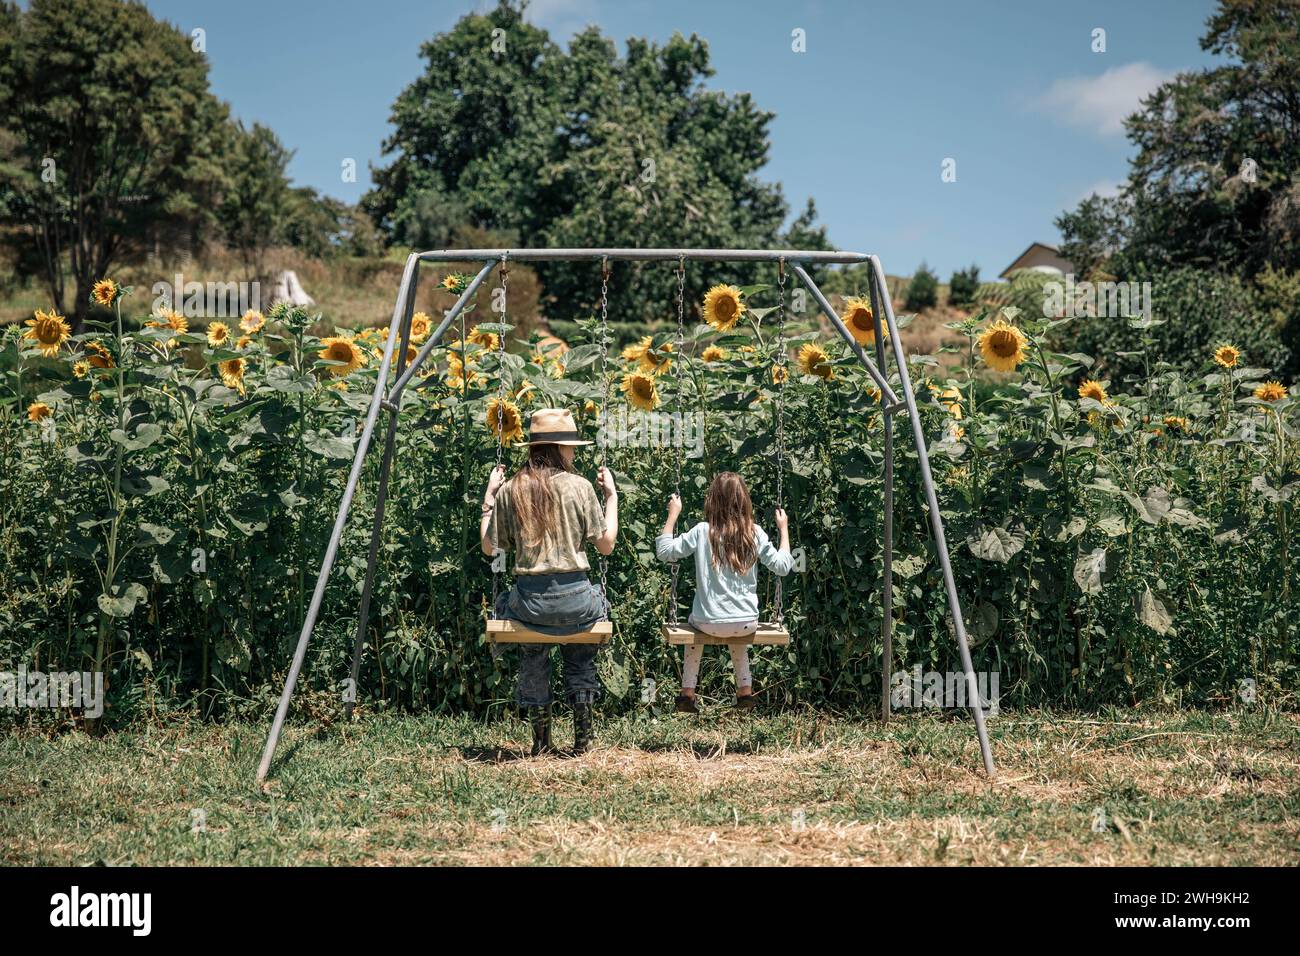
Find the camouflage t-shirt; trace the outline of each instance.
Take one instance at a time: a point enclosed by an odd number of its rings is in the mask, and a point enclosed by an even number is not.
[[[515,478],[508,481],[498,490],[493,513],[488,525],[488,536],[500,549],[515,552],[515,573],[524,575],[563,573],[591,569],[585,553],[585,543],[605,533],[604,514],[593,485],[583,477],[572,473],[563,472],[552,475],[552,487],[558,509],[555,531],[538,544],[530,545],[523,541],[513,501]]]

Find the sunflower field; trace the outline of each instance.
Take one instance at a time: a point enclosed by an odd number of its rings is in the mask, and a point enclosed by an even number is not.
[[[74,336],[63,317],[42,312],[0,334],[0,668],[106,671],[109,725],[177,709],[212,717],[265,715],[279,692],[331,529],[382,354],[386,330],[321,330],[304,310],[282,306],[194,329],[181,313],[134,316],[130,291],[104,279],[94,293],[114,318]],[[1189,377],[1148,351],[1125,355],[1143,374],[1108,379],[1108,357],[1069,351],[1072,321],[1028,320],[1012,306],[952,325],[962,344],[910,359],[977,670],[999,672],[1002,705],[1213,704],[1234,699],[1247,679],[1260,695],[1289,703],[1295,685],[1300,584],[1291,536],[1300,489],[1297,399],[1231,342],[1206,343],[1204,369]],[[875,712],[881,680],[882,421],[877,391],[848,351],[803,318],[781,348],[776,339],[774,286],[719,287],[690,309],[682,351],[672,331],[603,352],[595,319],[579,318],[574,342],[522,336],[481,306],[452,330],[404,397],[360,691],[362,706],[494,713],[507,706],[515,683],[512,652],[496,658],[482,636],[492,577],[477,541],[478,501],[495,456],[498,421],[513,465],[531,408],[570,407],[593,439],[602,406],[623,413],[682,408],[703,418],[702,455],[683,458],[684,521],[698,520],[707,483],[717,470],[739,470],[749,482],[760,520],[770,526],[777,474],[774,417],[783,402],[784,490],[797,566],[783,587],[792,646],[755,651],[755,684],[769,702]],[[664,686],[676,679],[680,656],[659,641],[670,577],[652,549],[674,481],[674,450],[614,440],[607,451],[621,490],[621,536],[608,571],[617,633],[599,661],[609,710],[641,705],[648,678]],[[959,670],[907,422],[897,420],[893,654],[896,669]],[[304,670],[298,706],[330,711],[347,675],[381,456],[371,451]],[[869,305],[854,297],[843,304],[845,322],[862,343],[872,342]],[[702,687],[721,686],[723,656],[707,655]],[[411,332],[418,347],[435,322],[419,312]],[[580,451],[578,470],[594,479],[598,451]],[[692,594],[691,568],[682,568],[682,605]],[[1163,320],[1131,320],[1144,336]]]

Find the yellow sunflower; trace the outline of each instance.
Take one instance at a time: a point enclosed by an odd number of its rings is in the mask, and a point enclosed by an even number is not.
[[[207,340],[210,347],[217,348],[222,346],[228,343],[230,336],[230,329],[224,322],[212,322],[208,325],[207,332]]]
[[[244,313],[239,323],[241,331],[249,335],[255,334],[262,329],[265,323],[265,318],[261,312],[253,310],[249,310]]]
[[[622,359],[629,363],[640,363],[649,351],[653,342],[653,336],[645,336],[636,343],[628,346],[623,349],[621,353]]]
[[[709,346],[702,351],[701,358],[704,363],[711,363],[726,360],[728,356],[725,350],[717,346]]]
[[[240,356],[218,363],[218,370],[223,383],[226,387],[238,391],[242,397],[245,393],[244,377],[247,366],[246,360]]]
[[[633,407],[648,411],[655,409],[660,403],[654,376],[636,370],[623,376],[621,390],[625,393],[627,400]]]
[[[1188,423],[1186,418],[1178,416],[1164,416],[1163,421],[1166,427],[1173,431],[1187,432],[1188,428]]]
[[[1006,372],[1013,371],[1026,357],[1025,349],[1028,340],[1022,331],[1000,317],[978,335],[977,344],[986,363],[995,370]]]
[[[34,423],[53,416],[53,409],[47,404],[39,401],[31,403],[28,407],[27,412],[28,420]]]
[[[78,379],[84,379],[89,372],[91,367],[89,362],[83,359],[78,361],[73,364],[72,369],[74,376]]]
[[[236,343],[236,349],[243,350],[249,347],[253,342],[251,335],[241,335]]]
[[[447,381],[450,386],[459,390],[466,386],[473,386],[478,384],[481,379],[480,374],[471,367],[467,372],[465,362],[459,353],[449,351],[447,357],[448,366]]]
[[[423,312],[417,312],[412,316],[410,336],[413,342],[420,343],[428,336],[432,329],[432,324],[430,316]]]
[[[735,286],[719,284],[713,287],[707,292],[704,299],[703,310],[705,321],[720,332],[728,332],[736,326],[746,312],[746,307],[742,301],[740,291]]]
[[[1239,349],[1234,345],[1225,343],[1220,345],[1215,349],[1214,356],[1214,361],[1222,367],[1228,369],[1236,367],[1240,361],[1241,353]]]
[[[97,281],[94,285],[92,291],[92,298],[98,304],[105,307],[111,307],[119,294],[119,288],[113,280],[108,278]]]
[[[672,361],[671,356],[675,347],[673,342],[666,342],[656,349],[648,349],[639,361],[639,370],[655,375],[662,375],[671,367]]]
[[[33,318],[26,321],[28,328],[23,337],[34,343],[44,356],[52,356],[58,352],[62,344],[71,337],[71,332],[66,320],[55,312],[45,312],[41,310],[35,310]]]
[[[102,344],[96,341],[88,341],[83,343],[83,348],[87,355],[87,359],[90,365],[95,368],[110,369],[114,367],[114,362],[111,352]]]
[[[513,401],[521,405],[526,404],[537,390],[535,385],[524,378],[512,394]]]
[[[772,382],[777,385],[785,383],[788,379],[788,367],[781,365],[773,365],[771,371]]]
[[[866,345],[873,344],[875,340],[875,326],[873,313],[869,302],[859,297],[851,297],[846,301],[841,318],[850,333],[859,344]],[[887,330],[882,330],[887,339]]]
[[[168,329],[181,334],[188,332],[188,319],[184,314],[174,310],[164,310],[158,319],[150,320],[145,323],[145,327],[160,329]],[[175,339],[170,339],[166,344],[167,349],[177,344]]]
[[[328,374],[335,377],[343,377],[366,365],[368,360],[363,349],[348,335],[326,337],[321,340],[322,348],[319,352],[319,359],[340,363],[329,367]]]
[[[1108,395],[1104,387],[1100,382],[1090,379],[1085,381],[1078,387],[1078,397],[1081,399],[1088,398],[1104,404],[1108,401]]]
[[[479,345],[489,350],[497,350],[499,346],[499,339],[496,333],[485,331],[481,331],[477,325],[468,335],[468,341]]]
[[[1288,389],[1278,381],[1272,380],[1264,383],[1255,389],[1254,394],[1255,398],[1263,401],[1272,402],[1280,401],[1288,396]]]
[[[805,344],[800,348],[797,359],[800,370],[804,375],[814,375],[830,381],[834,378],[834,372],[827,352],[819,345],[810,342]]]
[[[524,438],[521,415],[518,407],[510,400],[503,401],[494,397],[487,403],[486,422],[490,432],[508,446]]]
[[[936,391],[939,402],[954,420],[962,420],[963,414],[961,403],[962,394],[957,387],[950,387],[941,390],[932,386],[932,391]]]

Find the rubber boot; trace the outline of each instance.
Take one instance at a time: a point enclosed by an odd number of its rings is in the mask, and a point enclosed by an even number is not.
[[[555,752],[551,740],[551,710],[549,706],[529,708],[530,714],[530,721],[533,733],[532,756],[539,756]]]
[[[575,703],[573,707],[574,729],[574,744],[573,751],[575,755],[580,755],[586,752],[592,741],[593,732],[592,725],[592,705],[587,703]]]

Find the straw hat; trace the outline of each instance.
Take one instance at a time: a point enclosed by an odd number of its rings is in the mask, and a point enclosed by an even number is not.
[[[592,445],[592,441],[580,440],[574,418],[570,412],[563,409],[546,408],[535,410],[531,416],[529,426],[529,445],[544,444],[542,443],[572,446]]]

